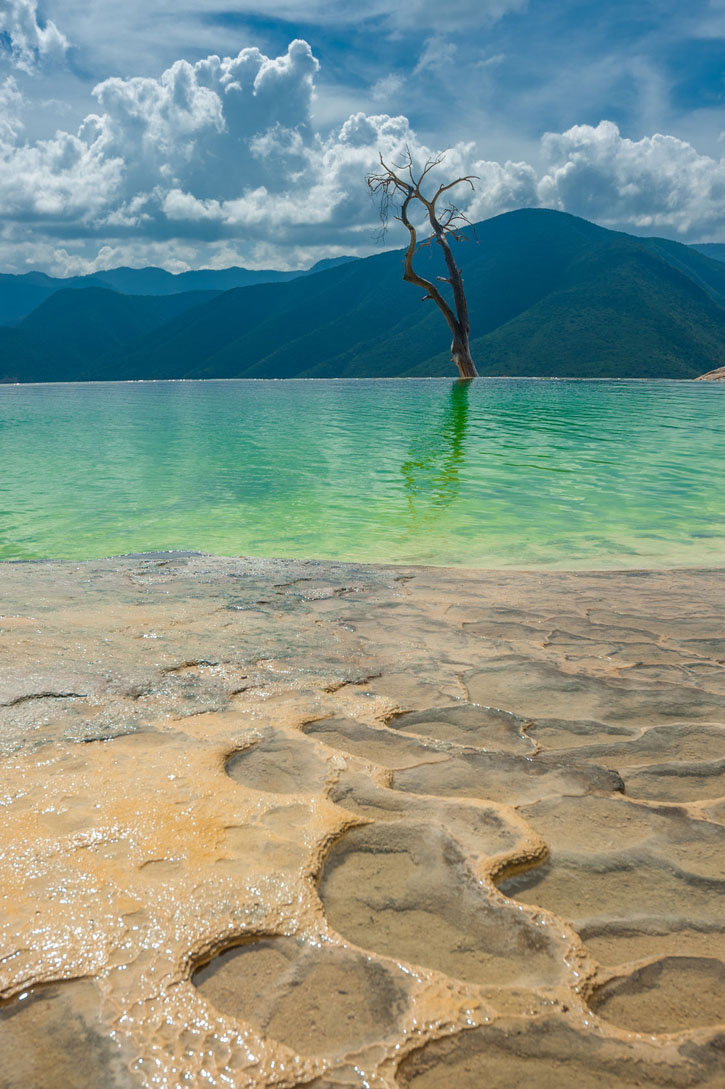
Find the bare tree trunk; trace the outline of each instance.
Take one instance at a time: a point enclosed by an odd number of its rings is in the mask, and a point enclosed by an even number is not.
[[[408,194],[401,207],[401,220],[409,231],[410,241],[405,257],[404,270],[404,279],[424,289],[428,293],[424,298],[433,300],[441,311],[453,335],[453,340],[451,348],[452,360],[457,367],[461,378],[467,379],[477,377],[478,373],[470,352],[469,339],[469,322],[467,305],[461,275],[453,256],[445,234],[437,220],[433,209],[429,207],[429,216],[437,241],[443,250],[449,274],[447,281],[453,290],[455,311],[448,304],[433,283],[415,272],[412,262],[417,246],[417,234],[406,213],[413,194]]]
[[[471,355],[469,342],[470,326],[467,303],[460,271],[452,253],[446,234],[435,213],[435,206],[431,205],[428,210],[430,222],[437,242],[443,251],[448,273],[448,281],[453,293],[457,321],[451,348],[452,360],[457,366],[461,378],[473,378],[479,376]]]
[[[421,193],[421,184],[428,173],[441,162],[442,157],[429,159],[418,178],[414,177],[411,154],[408,149],[407,160],[402,169],[407,171],[410,181],[406,181],[387,166],[381,154],[379,159],[385,173],[369,175],[367,180],[371,192],[380,198],[380,212],[384,230],[387,223],[389,201],[398,193],[402,201],[399,218],[409,232],[409,242],[404,261],[404,280],[426,290],[424,300],[433,300],[445,319],[453,336],[451,348],[452,362],[456,365],[461,379],[469,379],[479,376],[470,352],[470,323],[462,277],[448,241],[448,235],[460,240],[459,225],[461,221],[469,222],[465,216],[451,204],[440,219],[436,211],[436,204],[441,195],[465,181],[473,188],[473,176],[462,177],[439,187],[430,200]],[[433,233],[424,245],[435,241],[442,249],[448,273],[447,277],[436,277],[450,286],[453,296],[453,307],[448,303],[434,283],[420,275],[413,267],[413,259],[418,248],[417,231],[408,214],[409,205],[416,200],[425,207]]]
[[[468,334],[460,338],[454,337],[451,347],[452,360],[456,364],[461,378],[468,379],[477,377],[478,373],[471,355],[469,345]]]

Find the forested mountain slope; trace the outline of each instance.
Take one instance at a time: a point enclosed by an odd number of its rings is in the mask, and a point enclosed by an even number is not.
[[[679,243],[658,239],[644,239],[610,231],[568,214],[545,210],[523,210],[496,217],[477,226],[478,240],[457,244],[456,255],[463,270],[471,317],[474,356],[481,374],[689,378],[725,363],[725,265]],[[454,373],[447,353],[450,337],[441,315],[430,301],[421,303],[421,292],[402,280],[402,252],[392,251],[329,268],[286,282],[241,287],[202,299],[179,295],[179,311],[162,320],[160,310],[149,311],[150,298],[127,297],[126,331],[99,314],[100,294],[104,309],[113,309],[104,292],[86,290],[55,296],[58,311],[42,313],[43,336],[58,345],[43,362],[44,380],[245,377],[262,378],[442,375]],[[32,314],[15,330],[0,330],[0,352],[0,371],[27,381],[38,374],[37,336]],[[441,271],[435,247],[417,258],[424,275],[434,276]],[[108,343],[99,334],[105,321],[109,326]],[[63,312],[73,294],[72,320]],[[70,335],[69,322],[79,330]]]

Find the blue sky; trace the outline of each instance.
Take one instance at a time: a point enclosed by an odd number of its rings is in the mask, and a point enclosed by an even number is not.
[[[380,150],[393,157],[408,143],[417,157],[449,147],[447,169],[481,175],[467,210],[478,219],[529,204],[561,208],[611,227],[686,240],[725,239],[725,113],[725,0],[610,2],[596,7],[578,0],[369,0],[365,10],[347,0],[125,0],[0,0],[0,267],[20,271],[33,267],[63,274],[114,265],[155,263],[174,269],[203,265],[298,266],[342,252],[368,253],[375,248],[374,217],[363,180]]]

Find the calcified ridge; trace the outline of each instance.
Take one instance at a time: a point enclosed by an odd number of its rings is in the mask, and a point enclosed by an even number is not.
[[[722,1083],[725,1034],[722,899],[725,808],[725,642],[722,637],[723,575],[720,571],[532,574],[229,559],[163,553],[88,563],[9,564],[0,569],[0,1085],[2,1089],[176,1087],[442,1089],[598,1089],[609,1086],[713,1087]]]

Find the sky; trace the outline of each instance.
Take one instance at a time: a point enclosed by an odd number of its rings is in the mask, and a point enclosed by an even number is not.
[[[298,0],[0,0],[0,271],[76,274],[125,265],[158,265],[176,271],[200,267],[303,268],[324,257],[375,252],[380,246],[376,209],[364,181],[380,155],[399,163],[408,145],[416,163],[445,150],[439,178],[476,174],[475,192],[460,194],[460,204],[475,221],[522,207],[548,207],[580,215],[607,227],[684,241],[725,241],[725,0],[600,0],[368,0]],[[395,226],[384,244],[403,244]]]

